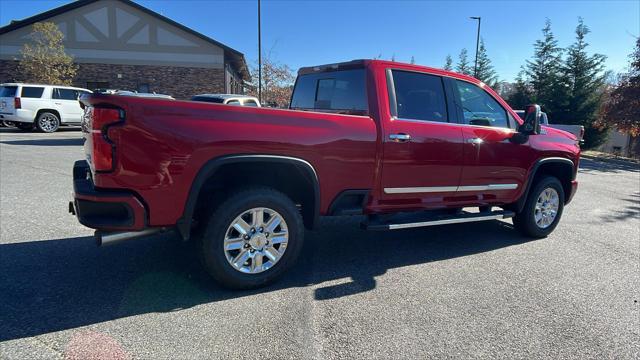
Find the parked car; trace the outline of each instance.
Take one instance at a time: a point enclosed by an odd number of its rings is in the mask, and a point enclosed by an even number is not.
[[[40,131],[48,133],[55,132],[62,125],[79,125],[83,113],[77,98],[82,94],[91,94],[90,90],[75,87],[51,85],[16,83],[5,83],[0,85],[0,120],[9,122],[22,130],[29,130],[35,127]]]
[[[282,275],[303,250],[304,227],[314,229],[320,216],[367,215],[362,225],[367,230],[391,230],[512,218],[514,227],[529,237],[544,237],[553,231],[577,189],[576,176],[580,152],[574,135],[551,128],[540,131],[540,106],[528,106],[524,122],[495,92],[472,77],[427,67],[377,60],[364,60],[299,69],[290,109],[235,107],[218,104],[91,94],[80,98],[86,110],[83,122],[85,159],[74,164],[74,200],[69,207],[83,225],[96,229],[97,242],[104,245],[174,229],[183,240],[195,239],[206,270],[219,282],[231,288],[254,288],[268,283]]]
[[[244,95],[228,94],[199,94],[201,95],[196,95],[191,98],[191,101],[195,101],[215,103],[231,105],[247,106],[254,107],[262,107],[259,101],[256,97]]]
[[[584,126],[580,125],[553,124],[550,124],[546,113],[542,111],[541,124],[542,125],[569,132],[570,133],[576,136],[577,140],[581,142],[583,140],[584,132]],[[525,114],[525,110],[515,110],[515,111],[521,119],[524,119]]]

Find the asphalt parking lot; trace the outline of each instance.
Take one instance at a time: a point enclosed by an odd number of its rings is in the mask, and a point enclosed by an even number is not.
[[[359,230],[357,218],[335,218],[323,221],[317,231],[309,232],[301,259],[284,280],[264,289],[248,292],[229,292],[212,283],[198,264],[190,247],[167,234],[97,249],[91,231],[67,213],[73,161],[83,158],[79,131],[72,129],[49,135],[0,128],[0,359],[116,357],[133,359],[206,358],[334,359],[341,358],[640,358],[640,169],[634,165],[583,160],[578,178],[581,187],[556,231],[546,239],[532,241],[519,236],[508,222],[491,222],[377,233]]]

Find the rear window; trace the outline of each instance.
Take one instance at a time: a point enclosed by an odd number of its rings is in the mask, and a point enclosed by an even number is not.
[[[41,98],[42,94],[43,94],[44,88],[42,87],[22,87],[21,97],[28,98]]]
[[[199,96],[195,96],[191,98],[191,101],[209,102],[214,103],[223,103],[224,101],[225,100],[221,98],[209,97]]]
[[[368,104],[366,94],[365,77],[365,73],[364,69],[356,69],[354,70],[348,70],[329,72],[316,73],[300,75],[297,80],[291,104],[291,109],[325,111],[359,115],[368,115]]]
[[[0,87],[0,97],[15,97],[17,90],[17,86],[4,86]]]

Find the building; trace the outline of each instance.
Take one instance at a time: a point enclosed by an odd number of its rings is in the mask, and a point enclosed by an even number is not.
[[[56,23],[64,36],[65,49],[79,66],[73,85],[90,89],[108,88],[168,94],[180,99],[185,99],[197,93],[243,93],[243,82],[249,79],[249,71],[243,54],[187,27],[129,0],[79,0],[20,21],[14,21],[0,29],[0,82],[22,81],[18,68],[18,61],[23,44],[29,41],[32,24],[46,21]]]
[[[600,151],[620,156],[640,158],[640,138],[631,136],[629,134],[618,131],[618,129],[614,127],[610,132],[605,143],[597,149]]]

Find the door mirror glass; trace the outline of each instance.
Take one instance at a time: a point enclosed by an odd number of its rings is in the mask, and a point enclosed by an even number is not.
[[[525,112],[524,120],[523,124],[519,128],[520,132],[527,134],[539,134],[541,129],[540,130],[541,111],[540,106],[536,104],[532,104],[527,106]]]

